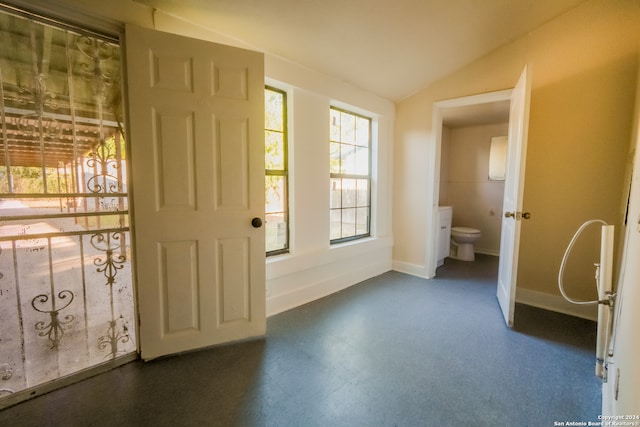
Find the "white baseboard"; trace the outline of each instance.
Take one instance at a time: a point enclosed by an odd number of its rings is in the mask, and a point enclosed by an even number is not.
[[[476,254],[477,253],[494,256],[499,256],[500,254],[499,249],[497,250],[493,249],[481,248],[476,247],[475,250]]]
[[[425,266],[399,261],[395,261],[395,259],[392,263],[392,269],[395,271],[419,277],[428,279],[433,278],[426,274]]]
[[[572,304],[565,300],[562,296],[558,295],[550,294],[523,288],[516,289],[516,302],[544,309],[569,315],[590,320],[597,321],[597,305],[578,305]]]
[[[386,266],[377,265],[352,270],[339,276],[329,278],[297,288],[289,292],[273,296],[267,299],[267,316],[271,316],[300,306],[333,294],[368,279],[379,275],[391,270],[390,266]]]
[[[325,264],[315,265],[310,268],[292,271],[288,274],[275,277],[267,280],[267,286],[268,292],[266,304],[267,316],[271,316],[327,296],[368,279],[392,270],[391,247],[384,247],[338,259],[333,259]]]

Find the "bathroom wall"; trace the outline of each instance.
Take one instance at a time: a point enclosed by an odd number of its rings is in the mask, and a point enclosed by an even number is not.
[[[441,167],[440,204],[453,206],[453,226],[471,227],[481,230],[482,236],[475,244],[476,252],[499,256],[502,203],[504,190],[504,181],[492,181],[488,179],[490,142],[492,137],[508,134],[508,122],[503,123],[453,128],[443,127],[443,134],[441,152]]]

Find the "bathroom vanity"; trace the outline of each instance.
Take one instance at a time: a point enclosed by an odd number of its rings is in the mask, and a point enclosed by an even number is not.
[[[452,206],[439,206],[438,211],[438,219],[439,223],[437,243],[437,266],[439,267],[443,265],[445,257],[449,256],[450,250],[450,245],[452,221]]]

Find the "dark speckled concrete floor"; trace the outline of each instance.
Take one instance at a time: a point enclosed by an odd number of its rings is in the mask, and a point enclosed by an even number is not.
[[[435,280],[424,280],[391,271],[324,299],[270,318],[265,339],[224,346],[144,363],[138,361],[15,406],[0,412],[0,426],[553,426],[555,421],[595,421],[600,411],[600,384],[593,374],[595,323],[519,305],[516,309],[516,327],[512,330],[505,327],[495,296],[497,263],[494,257],[481,256],[472,264],[448,259]]]

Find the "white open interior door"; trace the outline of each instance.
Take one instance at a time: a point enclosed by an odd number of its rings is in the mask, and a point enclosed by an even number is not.
[[[141,357],[146,360],[165,355],[264,334],[266,325],[265,308],[265,249],[263,228],[252,226],[252,218],[262,218],[264,210],[264,56],[259,53],[127,25],[125,38],[132,168],[135,248],[140,326]]]
[[[623,224],[624,238],[621,264],[616,289],[617,294],[614,306],[615,316],[611,340],[605,360],[608,380],[603,382],[602,397],[602,416],[623,416],[627,414],[640,414],[640,364],[637,359],[640,352],[640,283],[640,264],[637,259],[640,252],[640,67],[636,85],[636,102],[633,131],[632,172],[631,185],[627,209],[626,224]]]
[[[497,290],[497,296],[505,321],[509,326],[513,326],[515,303],[516,283],[521,221],[528,127],[530,94],[530,80],[527,75],[527,68],[525,67],[515,88],[512,93],[510,108],[506,173],[503,206],[503,213]]]

